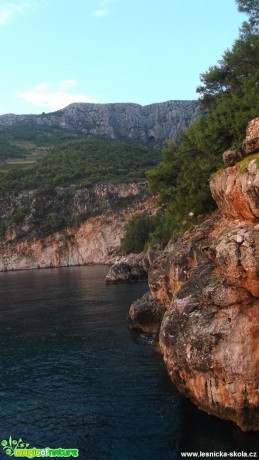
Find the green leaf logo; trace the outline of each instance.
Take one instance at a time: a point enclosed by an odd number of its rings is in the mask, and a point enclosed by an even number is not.
[[[30,444],[26,444],[20,437],[18,441],[17,440],[13,440],[11,436],[10,435],[8,440],[2,440],[1,443],[4,452],[9,456],[13,456],[15,452],[15,449],[20,448],[28,447],[29,445]]]

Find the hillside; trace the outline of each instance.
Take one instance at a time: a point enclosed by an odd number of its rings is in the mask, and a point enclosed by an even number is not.
[[[30,122],[20,122],[9,125],[0,125],[0,162],[5,162],[11,159],[22,160],[31,156],[31,160],[35,160],[51,147],[77,138],[78,136],[71,132],[64,131],[63,129],[59,128],[38,125]]]
[[[130,127],[122,116],[122,112],[136,128],[135,133],[140,132],[135,118],[137,111],[147,111],[146,115],[142,113],[146,124],[148,114],[153,113],[153,122],[158,126],[170,128],[178,132],[190,119],[188,114],[181,115],[177,109],[183,104],[173,103],[153,105],[151,110],[132,104],[113,104],[101,107],[89,104],[74,104],[61,111],[51,114],[23,116],[9,115],[0,117],[0,139],[2,143],[0,171],[0,235],[4,269],[12,269],[91,263],[109,262],[114,260],[115,255],[109,256],[111,246],[116,248],[117,255],[120,247],[120,240],[124,233],[128,220],[137,215],[153,214],[155,210],[154,203],[147,190],[146,179],[146,171],[156,166],[161,160],[161,151],[156,139],[149,142],[137,142],[129,139],[122,141]],[[108,114],[111,128],[108,135],[102,132],[103,136],[86,135],[82,121],[91,115],[102,120]],[[93,221],[100,229],[98,243],[89,244],[97,238],[96,227],[87,234],[87,241],[80,236],[82,226],[89,225]],[[71,235],[78,235],[77,247],[79,253],[73,257],[75,245],[70,248]],[[64,258],[60,259],[56,252],[60,253],[60,237],[64,245]],[[109,241],[110,227],[110,213],[114,213],[113,230]],[[99,247],[104,233],[108,235],[107,240],[102,250]],[[185,103],[189,112],[196,104]],[[110,139],[116,130],[118,139]],[[64,120],[69,120],[69,125],[64,126]],[[82,259],[81,255],[86,251],[85,246],[88,252]],[[9,249],[13,255],[9,261]],[[37,255],[32,251],[37,246]],[[178,128],[174,123],[178,119]]]
[[[134,180],[138,181],[145,179],[145,171],[156,165],[161,160],[161,154],[159,150],[133,143],[128,143],[116,141],[108,139],[107,140],[95,138],[79,138],[75,140],[63,143],[52,148],[45,152],[44,156],[33,164],[27,163],[23,163],[28,167],[20,169],[0,169],[0,192],[42,189],[58,186],[67,186],[73,184],[79,186],[86,186],[102,182],[126,182]]]

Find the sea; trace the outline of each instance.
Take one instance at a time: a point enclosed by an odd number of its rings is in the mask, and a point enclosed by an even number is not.
[[[108,266],[84,266],[64,268],[0,273],[0,341],[1,345],[0,416],[0,459],[7,459],[5,443],[22,442],[29,449],[65,449],[77,449],[78,458],[84,460],[179,460],[186,457],[186,453],[251,452],[259,450],[259,435],[255,433],[244,433],[232,422],[220,420],[201,411],[177,391],[169,378],[161,355],[154,350],[152,336],[128,329],[127,320],[128,311],[132,302],[149,290],[146,283],[111,285],[105,285],[105,277],[108,271]]]

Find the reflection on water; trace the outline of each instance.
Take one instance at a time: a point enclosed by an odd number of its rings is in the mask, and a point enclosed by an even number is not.
[[[107,286],[103,283],[108,267],[74,267],[70,268],[0,274],[1,370],[0,398],[1,406],[1,439],[21,437],[33,447],[74,447],[80,449],[80,458],[88,460],[179,460],[181,451],[246,450],[258,447],[256,434],[244,434],[232,423],[221,421],[200,411],[177,392],[169,380],[160,355],[156,354],[152,348],[150,337],[127,330],[127,315],[130,304],[147,290],[147,284]]]

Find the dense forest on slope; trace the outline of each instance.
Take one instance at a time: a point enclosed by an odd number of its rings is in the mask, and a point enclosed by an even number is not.
[[[0,125],[0,134],[1,140],[8,142],[30,142],[35,144],[39,146],[56,144],[62,142],[73,139],[77,136],[75,133],[59,128],[48,126],[43,126],[31,123],[20,122],[15,124],[9,125]]]
[[[176,144],[169,142],[163,153],[163,160],[157,167],[147,173],[150,189],[153,193],[159,193],[161,206],[160,217],[160,222],[156,230],[151,234],[151,241],[165,241],[182,231],[193,223],[198,216],[212,210],[215,206],[210,193],[209,180],[212,174],[218,169],[223,167],[222,154],[226,149],[235,148],[242,150],[242,142],[245,137],[245,130],[249,121],[259,115],[259,0],[235,0],[239,10],[248,14],[248,21],[243,23],[239,37],[234,43],[231,49],[226,51],[217,65],[210,67],[208,71],[201,75],[201,85],[197,90],[200,95],[200,103],[202,115],[194,124],[190,126]]]
[[[0,162],[13,159],[25,159],[36,152],[39,153],[39,149],[43,151],[55,145],[74,139],[78,137],[75,133],[63,130],[62,128],[56,128],[48,126],[43,126],[31,123],[24,123],[20,122],[12,125],[0,125]]]
[[[107,139],[87,138],[81,138],[76,140],[67,142],[52,148],[46,153],[43,158],[31,165],[23,169],[5,170],[0,170],[0,191],[4,192],[9,190],[16,191],[38,189],[75,184],[79,186],[86,186],[102,182],[112,182],[140,180],[145,178],[145,171],[155,166],[161,159],[161,151],[132,143],[124,143]]]

